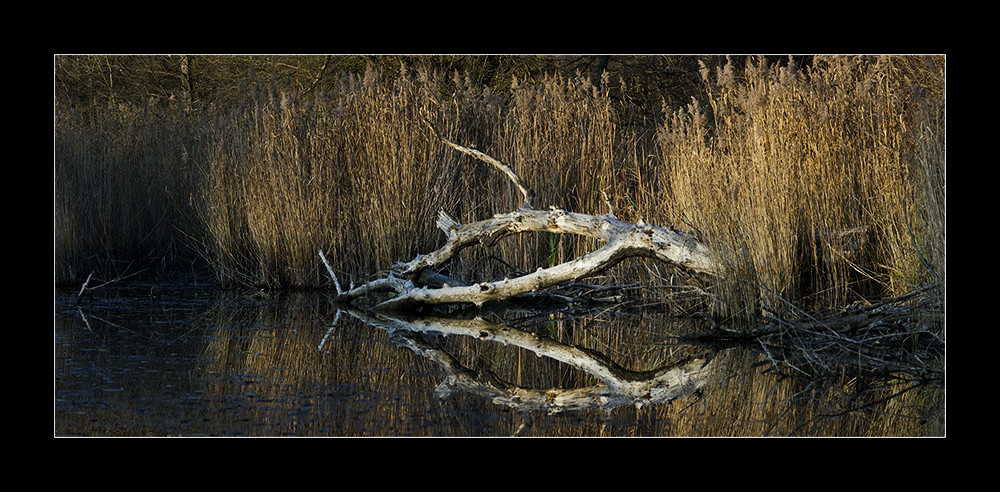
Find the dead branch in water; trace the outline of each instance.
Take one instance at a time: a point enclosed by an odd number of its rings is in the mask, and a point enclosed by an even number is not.
[[[684,336],[682,341],[720,349],[733,345],[749,346],[766,354],[768,362],[775,372],[792,376],[812,379],[839,374],[846,369],[859,373],[876,373],[916,384],[940,384],[944,377],[942,362],[945,349],[942,286],[941,282],[933,282],[896,297],[886,299],[867,305],[844,308],[839,312],[823,316],[802,313],[798,319],[786,319],[777,315],[758,315],[760,324],[746,331],[717,329],[707,333]]]
[[[143,272],[141,271],[126,275],[119,275],[118,277],[95,286],[89,286],[92,280],[95,272],[91,272],[84,283],[76,297],[77,304],[79,304],[85,293],[93,291],[129,278]]]
[[[480,306],[484,303],[539,291],[560,283],[592,276],[629,257],[650,257],[682,267],[694,272],[713,275],[721,270],[712,254],[693,236],[676,230],[639,222],[633,224],[616,219],[612,207],[608,214],[600,216],[570,212],[554,207],[546,211],[533,209],[533,192],[510,166],[473,148],[460,145],[441,136],[429,121],[424,120],[437,137],[450,147],[488,163],[503,173],[517,186],[524,198],[519,210],[469,224],[461,224],[442,210],[438,212],[437,225],[447,236],[446,244],[434,252],[421,255],[406,263],[396,263],[386,277],[343,291],[327,262],[327,267],[337,287],[337,301],[348,303],[370,292],[387,290],[396,294],[375,307],[381,310],[399,310],[425,305],[456,303],[470,303]],[[517,277],[469,285],[462,281],[441,276],[434,271],[464,248],[477,244],[491,244],[505,237],[526,232],[548,232],[558,234],[576,234],[604,241],[601,248],[567,262]]]

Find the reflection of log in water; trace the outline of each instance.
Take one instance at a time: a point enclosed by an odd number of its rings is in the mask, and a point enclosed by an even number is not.
[[[487,321],[480,318],[468,319],[424,318],[403,319],[385,316],[375,316],[366,311],[348,309],[349,313],[367,324],[383,329],[391,334],[395,342],[438,364],[449,374],[436,390],[440,398],[461,391],[491,399],[493,403],[523,411],[544,410],[552,413],[590,408],[610,409],[629,404],[638,406],[666,402],[692,395],[705,384],[713,369],[711,357],[694,358],[649,371],[632,371],[622,367],[596,351],[566,344],[506,325]],[[582,388],[564,389],[560,388],[534,389],[517,386],[487,371],[474,370],[464,366],[453,356],[425,339],[424,334],[460,335],[522,348],[583,370],[600,380],[600,384]]]
[[[730,426],[698,420],[697,428],[715,435],[939,435],[943,430],[943,368],[944,345],[935,297],[902,307],[893,303],[916,300],[909,296],[821,317],[804,316],[795,320],[761,317],[764,323],[751,329],[733,330],[713,323],[707,332],[708,323],[670,324],[671,329],[639,337],[619,332],[613,338],[649,348],[671,338],[669,359],[679,362],[650,371],[631,371],[622,367],[627,359],[610,360],[602,354],[509,326],[538,318],[522,314],[545,310],[471,310],[450,313],[450,318],[407,317],[398,313],[388,316],[354,308],[341,309],[338,318],[349,313],[370,326],[385,330],[396,344],[436,363],[447,375],[437,384],[436,395],[443,399],[464,394],[497,406],[517,410],[525,421],[515,434],[530,428],[539,410],[550,414],[630,406],[643,407],[642,415],[655,415],[680,422],[697,413],[696,419],[732,418]],[[458,335],[470,344],[497,342],[575,367],[600,381],[572,385],[562,390],[558,383],[520,383],[520,358],[517,385],[468,364],[463,353],[470,349],[467,343],[441,343],[441,335]],[[680,405],[656,405],[697,394]],[[605,354],[620,353],[621,345],[607,344]],[[532,381],[551,380],[531,369]],[[577,340],[580,334],[569,328],[565,333]],[[478,355],[489,352],[477,347],[470,351]],[[674,356],[680,346],[687,359]],[[584,311],[574,314],[574,318],[589,318]],[[512,364],[501,364],[508,373],[513,369]],[[916,325],[914,330],[903,329],[907,323]],[[544,316],[546,323],[561,320]]]

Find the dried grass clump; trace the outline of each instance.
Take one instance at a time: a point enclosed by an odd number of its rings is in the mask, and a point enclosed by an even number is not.
[[[901,81],[893,58],[832,57],[817,59],[811,69],[803,70],[793,64],[768,66],[761,61],[750,62],[742,72],[730,63],[713,72],[704,66],[702,72],[711,105],[707,114],[696,103],[672,112],[661,130],[659,148],[668,182],[670,216],[687,216],[729,267],[724,298],[751,311],[762,308],[783,312],[790,302],[828,306],[905,291],[940,275],[943,257],[933,244],[942,246],[944,154],[938,144],[944,132],[935,122],[942,109],[913,99],[913,81]]]
[[[206,249],[223,283],[258,285],[274,288],[317,285],[324,282],[316,251],[323,250],[350,277],[361,272],[371,273],[432,247],[433,213],[450,202],[463,186],[454,169],[457,156],[448,154],[426,132],[419,118],[429,114],[436,102],[430,80],[416,81],[408,74],[394,84],[383,84],[378,73],[369,69],[362,78],[345,74],[333,90],[305,97],[278,91],[273,83],[255,80],[244,106],[216,121],[201,215],[207,226]]]
[[[508,108],[488,90],[476,91],[469,80],[454,73],[446,85],[438,74],[406,72],[392,83],[383,82],[379,73],[371,69],[361,78],[345,74],[337,87],[307,100],[278,91],[267,81],[256,81],[244,106],[216,120],[201,216],[208,232],[205,250],[224,283],[263,285],[272,287],[314,285],[324,283],[315,252],[322,248],[347,277],[370,274],[434,248],[444,239],[432,222],[439,208],[466,223],[520,207],[519,196],[507,179],[488,167],[444,146],[426,129],[425,118],[451,139],[470,144],[513,164],[541,198],[538,207],[559,206],[573,210],[593,211],[604,206],[600,192],[615,185],[614,172],[608,171],[618,140],[607,91],[600,92],[584,78],[548,77],[536,85],[515,82],[515,99]],[[483,277],[513,273],[572,258],[589,246],[576,239],[537,234],[465,251],[453,267],[455,275]],[[451,94],[437,92],[443,85],[455,88]]]

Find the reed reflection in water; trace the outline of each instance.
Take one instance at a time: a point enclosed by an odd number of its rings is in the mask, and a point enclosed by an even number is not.
[[[297,293],[259,299],[224,297],[181,311],[174,305],[189,301],[161,296],[157,306],[135,307],[149,301],[139,296],[86,304],[78,311],[65,296],[56,309],[55,435],[203,436],[804,436],[942,435],[939,388],[920,388],[886,400],[901,387],[844,371],[844,378],[809,381],[773,372],[768,355],[746,347],[721,350],[682,344],[675,337],[705,328],[693,321],[651,313],[604,313],[568,320],[557,317],[527,326],[488,320],[406,320],[372,317],[360,312],[339,312],[323,294]]]

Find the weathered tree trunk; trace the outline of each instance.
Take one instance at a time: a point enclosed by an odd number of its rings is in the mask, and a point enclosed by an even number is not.
[[[719,268],[712,254],[691,235],[673,229],[646,224],[641,220],[636,224],[620,221],[614,215],[613,208],[605,215],[599,216],[570,212],[554,207],[547,211],[535,210],[532,205],[534,197],[530,189],[511,167],[475,149],[456,144],[444,138],[430,127],[446,145],[490,164],[502,172],[518,187],[524,198],[521,209],[510,213],[497,214],[493,218],[465,225],[460,224],[443,211],[438,212],[437,226],[447,235],[447,243],[436,251],[418,256],[409,262],[394,265],[389,276],[346,291],[341,289],[328,263],[327,268],[337,284],[339,302],[348,302],[376,290],[392,290],[398,295],[377,305],[377,309],[391,310],[406,309],[415,306],[454,303],[472,303],[477,305],[540,290],[567,281],[576,280],[596,274],[628,257],[648,257],[658,259],[702,274],[718,274]],[[542,231],[559,234],[575,234],[597,239],[606,242],[601,248],[570,261],[518,277],[468,285],[463,282],[438,275],[434,271],[463,249],[474,244],[491,244],[505,237],[520,233]]]

